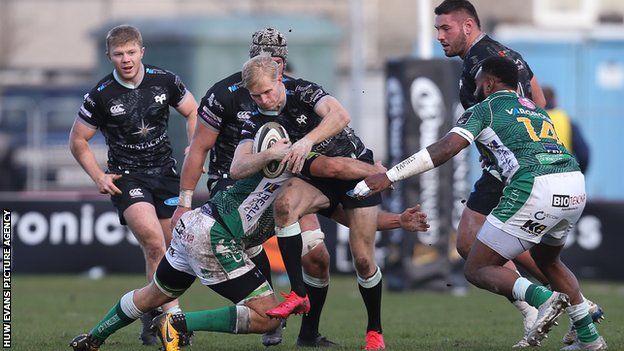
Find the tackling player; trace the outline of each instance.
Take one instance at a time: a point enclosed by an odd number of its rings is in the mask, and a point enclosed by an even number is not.
[[[366,349],[381,349],[385,347],[381,325],[381,308],[382,274],[374,259],[374,238],[376,229],[377,205],[382,202],[380,196],[359,200],[350,197],[345,193],[374,168],[372,154],[348,126],[350,116],[339,102],[314,83],[300,79],[283,79],[277,65],[268,57],[262,55],[251,59],[244,65],[242,74],[243,82],[257,106],[252,112],[251,118],[244,124],[241,138],[231,170],[232,177],[243,178],[255,172],[251,143],[258,128],[266,122],[275,121],[284,126],[294,144],[282,162],[296,174],[303,170],[308,179],[292,178],[284,186],[275,204],[276,234],[290,281],[292,290],[278,307],[267,312],[274,317],[284,318],[293,313],[305,313],[308,300],[301,271],[302,229],[299,220],[303,215],[318,212],[329,217],[338,204],[342,204],[350,223],[350,242],[360,290],[368,313],[368,321],[366,337]],[[365,167],[358,173],[346,172],[352,181],[314,177],[314,172],[325,168],[320,158],[321,154],[325,156],[344,156],[363,161],[358,163]]]
[[[278,305],[274,293],[264,276],[250,259],[245,248],[249,242],[261,243],[274,234],[274,225],[272,204],[282,184],[291,176],[287,171],[275,179],[264,178],[261,173],[257,172],[248,178],[236,182],[231,188],[217,193],[210,201],[199,208],[185,213],[176,224],[171,245],[159,265],[153,281],[143,288],[130,291],[121,297],[119,301],[89,333],[76,336],[70,343],[74,351],[98,351],[105,340],[118,330],[130,324],[152,308],[181,296],[192,284],[196,277],[205,285],[232,302],[234,305],[217,309],[174,314],[166,313],[154,319],[153,328],[158,331],[165,351],[180,351],[181,335],[198,330],[239,334],[268,332],[278,328],[279,322],[268,317],[265,312]],[[426,216],[416,207],[405,210],[401,215],[383,212],[377,217],[380,230],[399,228],[411,231],[427,231]],[[258,171],[271,160],[280,160],[288,152],[289,142],[275,143],[271,148],[253,155]],[[348,226],[350,221],[338,209],[334,218]]]

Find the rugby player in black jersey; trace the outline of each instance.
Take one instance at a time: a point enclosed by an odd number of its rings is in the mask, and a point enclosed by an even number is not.
[[[445,0],[434,9],[437,38],[447,58],[458,56],[463,60],[463,67],[460,79],[460,100],[465,110],[479,102],[479,97],[475,96],[476,83],[475,79],[482,62],[486,59],[493,56],[507,57],[518,65],[518,81],[517,92],[521,95],[529,98],[541,107],[545,107],[546,103],[541,87],[529,66],[520,54],[496,41],[481,31],[479,18],[475,8],[468,0]],[[498,205],[504,186],[504,180],[496,170],[488,165],[489,156],[486,150],[478,148],[485,166],[481,178],[476,182],[463,211],[457,230],[457,251],[466,260],[478,232],[484,223],[488,213]],[[526,252],[516,257],[515,261],[542,283],[547,284],[548,280],[537,266],[530,254]],[[525,325],[530,324],[537,311],[523,302],[513,301],[514,305],[520,310],[525,318]],[[602,310],[591,302],[594,318],[598,320],[602,317]],[[569,344],[574,342],[575,334],[572,329],[564,338],[564,343]],[[521,347],[529,346],[525,337],[514,346]],[[505,267],[516,270],[515,262],[509,261]]]
[[[208,173],[208,187],[212,195],[221,190],[225,190],[234,183],[229,171],[236,147],[239,143],[242,123],[248,119],[255,105],[248,92],[241,84],[241,72],[237,72],[213,85],[202,98],[198,111],[199,121],[181,172],[180,193],[180,203],[172,219],[173,224],[185,212],[190,210],[192,194],[201,175],[202,168],[208,152],[211,151]],[[297,342],[297,346],[324,347],[335,345],[319,333],[319,321],[329,285],[329,254],[323,241],[324,235],[315,214],[302,219],[304,250],[301,251],[305,284],[311,302],[310,311],[303,319]],[[287,63],[288,50],[286,37],[274,28],[265,28],[253,33],[249,56],[254,57],[262,53],[268,53],[276,63],[281,75]],[[333,177],[345,175],[351,177],[359,171],[366,175],[379,169],[364,163],[349,159],[335,159],[323,157],[318,163],[324,165],[317,170],[316,175]],[[259,242],[256,247],[248,248],[247,253],[270,282],[270,264]],[[267,346],[281,343],[281,328],[275,332],[263,335],[263,344]],[[287,81],[293,78],[285,77]]]
[[[331,156],[341,156],[363,161],[363,165],[373,167],[372,151],[368,150],[348,126],[351,117],[336,99],[328,94],[317,84],[300,79],[284,79],[278,65],[265,54],[250,59],[244,66],[242,73],[242,85],[247,88],[257,106],[243,126],[240,143],[236,150],[230,173],[235,178],[243,178],[253,173],[258,166],[253,163],[252,141],[258,128],[268,121],[276,121],[285,127],[293,143],[289,152],[282,161],[294,173],[302,173],[306,179],[292,178],[283,187],[274,205],[276,234],[290,281],[292,290],[278,307],[267,312],[269,316],[285,318],[292,313],[305,313],[308,299],[301,270],[302,232],[300,218],[306,214],[319,212],[329,217],[338,204],[342,205],[350,224],[350,242],[360,289],[369,316],[366,337],[366,349],[385,349],[381,326],[381,272],[374,259],[374,238],[376,229],[377,205],[382,202],[380,195],[363,199],[350,198],[347,193],[367,171],[351,174],[351,180],[330,179],[314,176],[322,166],[322,159]]]
[[[92,179],[102,194],[109,194],[114,205],[118,210],[120,222],[128,225],[140,244],[144,254],[148,281],[152,280],[157,267],[171,239],[170,219],[176,207],[179,183],[167,130],[170,106],[174,107],[186,120],[189,142],[195,130],[197,104],[194,98],[177,75],[154,66],[142,64],[144,49],[141,35],[137,28],[127,25],[122,25],[109,30],[106,39],[106,53],[114,68],[112,73],[103,78],[85,97],[70,134],[70,147],[72,154]],[[104,134],[108,149],[107,171],[100,169],[88,142],[96,133],[98,128]],[[143,343],[149,345],[159,343],[154,333],[150,333],[148,328],[156,310],[141,318],[144,326],[141,336]],[[175,300],[162,306],[163,311],[175,313],[180,311],[179,303]]]

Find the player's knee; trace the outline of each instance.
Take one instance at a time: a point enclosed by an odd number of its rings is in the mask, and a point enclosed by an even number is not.
[[[471,260],[467,260],[467,261],[464,266],[464,275],[467,280],[471,283],[478,286],[478,274],[479,268],[475,265],[473,264]]]
[[[318,245],[302,257],[302,263],[304,270],[307,274],[315,276],[326,275],[329,271],[330,261],[330,257],[329,253],[324,245]]]
[[[464,240],[460,240],[458,236],[457,244],[456,245],[456,249],[458,253],[462,258],[466,260],[468,257],[472,243],[468,243]]]
[[[354,257],[354,265],[358,275],[365,277],[370,275],[373,274],[376,269],[376,263],[372,261],[369,257],[363,256],[358,256]]]
[[[144,255],[146,260],[150,262],[159,262],[165,254],[166,249],[163,242],[153,241],[155,242],[148,242],[144,243],[143,248]]]

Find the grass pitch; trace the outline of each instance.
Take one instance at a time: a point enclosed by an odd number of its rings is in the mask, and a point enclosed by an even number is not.
[[[473,288],[466,297],[454,297],[448,294],[420,292],[396,293],[384,291],[382,308],[384,332],[387,350],[508,350],[522,335],[520,314],[504,298]],[[99,280],[90,280],[75,276],[14,276],[12,296],[12,341],[14,350],[70,350],[67,343],[76,335],[89,330],[118,300],[126,292],[144,285],[144,277],[115,275]],[[354,278],[350,276],[333,276],[321,323],[321,333],[341,345],[337,350],[360,350],[363,344],[366,321],[366,315]],[[612,350],[624,350],[624,284],[585,282],[582,287],[586,296],[602,305],[606,312],[606,320],[598,327]],[[263,350],[259,335],[232,335],[203,332],[197,332],[190,350]],[[220,307],[229,302],[197,283],[180,300],[186,311]],[[156,350],[159,348],[140,346],[138,338],[140,322],[136,322],[110,337],[101,350],[138,351]],[[282,345],[270,348],[272,351],[293,350],[301,318],[294,315],[289,320]],[[558,350],[563,346],[560,341],[568,326],[567,317],[561,316],[559,327],[555,328],[539,350]]]

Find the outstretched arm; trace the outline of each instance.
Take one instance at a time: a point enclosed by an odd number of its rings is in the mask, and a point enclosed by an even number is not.
[[[371,175],[383,172],[387,170],[379,161],[374,164],[371,164],[355,159],[347,157],[331,157],[320,155],[311,161],[309,170],[310,174],[315,177],[330,178],[345,180],[356,180],[364,178]]]
[[[450,132],[437,142],[419,151],[390,169],[385,173],[381,173],[370,176],[357,184],[354,190],[354,196],[368,196],[382,191],[388,188],[394,182],[420,174],[439,166],[443,164],[454,156],[460,151],[470,144],[465,138],[454,132]]]
[[[427,223],[426,214],[420,211],[420,205],[418,204],[413,207],[405,209],[401,214],[387,212],[382,210],[378,212],[377,223],[377,230],[389,230],[401,228],[407,231],[414,232],[424,232],[428,230],[429,224]],[[342,207],[343,206],[338,206],[332,216],[333,220],[345,226],[349,226],[347,218]]]

